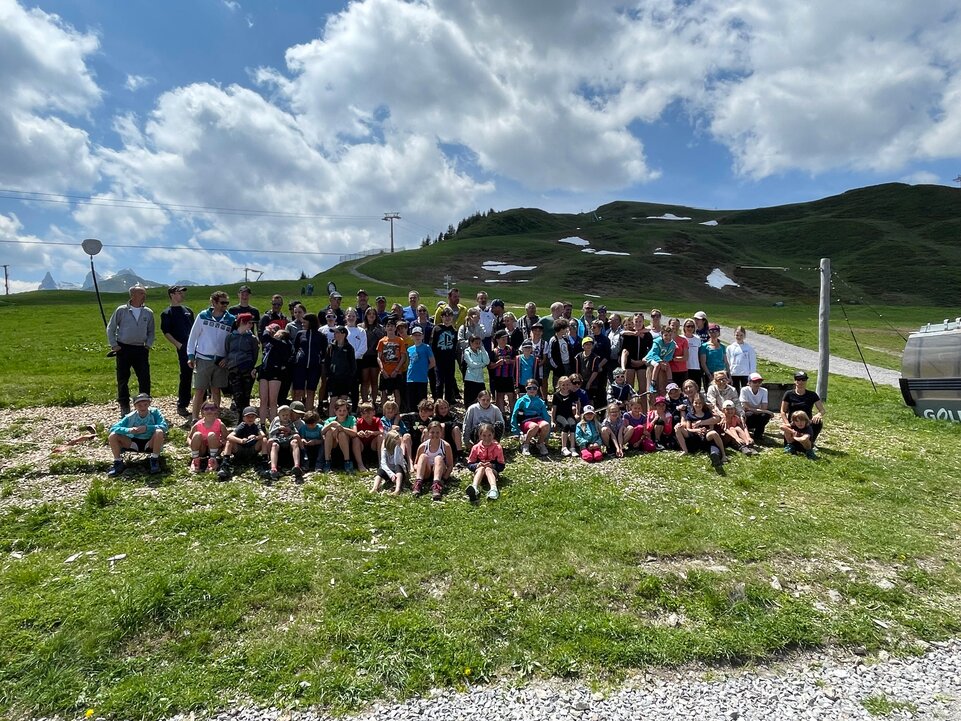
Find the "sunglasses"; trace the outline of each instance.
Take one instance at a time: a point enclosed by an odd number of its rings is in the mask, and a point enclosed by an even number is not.
[[[217,304],[221,306],[225,306],[229,305],[229,301],[218,301]]]
[[[574,385],[581,385],[582,383],[582,381],[576,380],[571,380],[570,382]]]

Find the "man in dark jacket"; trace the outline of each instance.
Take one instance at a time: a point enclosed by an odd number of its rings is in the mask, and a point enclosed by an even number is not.
[[[167,289],[170,304],[167,309],[161,312],[161,331],[167,341],[171,343],[177,351],[180,369],[177,398],[177,412],[182,417],[190,417],[191,385],[193,372],[188,363],[186,344],[195,319],[194,312],[182,303],[187,289],[183,286],[172,286]]]

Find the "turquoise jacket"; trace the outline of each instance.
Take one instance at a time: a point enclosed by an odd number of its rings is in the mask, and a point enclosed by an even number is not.
[[[516,402],[511,417],[511,428],[513,433],[518,434],[521,432],[520,426],[522,422],[529,420],[544,420],[550,422],[550,416],[544,401],[538,396],[531,396],[525,392]]]
[[[575,438],[578,448],[582,450],[591,444],[597,444],[602,445],[602,441],[598,425],[596,420],[578,422],[575,427]]]
[[[168,424],[159,409],[151,406],[148,410],[146,416],[142,416],[135,410],[123,417],[111,427],[110,433],[141,439],[150,439],[156,430],[160,429],[166,434],[168,430]],[[132,429],[142,425],[146,426],[146,430],[142,433],[133,433]]]

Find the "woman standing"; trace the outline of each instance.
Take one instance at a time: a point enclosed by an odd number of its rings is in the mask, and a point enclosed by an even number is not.
[[[738,392],[747,384],[749,375],[757,372],[757,358],[754,349],[745,341],[746,335],[746,329],[742,326],[738,326],[735,330],[735,341],[726,348],[726,358],[734,386]]]
[[[359,360],[358,364],[360,375],[360,397],[362,402],[375,403],[377,395],[379,368],[377,356],[378,343],[387,334],[380,322],[378,314],[375,308],[368,306],[364,312],[363,325],[366,336],[366,350]]]
[[[710,324],[708,331],[708,342],[701,345],[699,352],[702,372],[702,381],[705,393],[710,386],[716,372],[723,371],[730,373],[727,363],[726,349],[719,339],[721,330],[719,324]]]

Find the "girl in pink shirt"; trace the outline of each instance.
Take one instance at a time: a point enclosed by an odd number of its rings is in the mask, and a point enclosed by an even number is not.
[[[472,485],[466,489],[466,494],[472,503],[476,502],[482,481],[486,478],[490,487],[487,497],[492,500],[496,500],[499,496],[497,485],[498,475],[505,467],[506,463],[502,447],[495,439],[493,426],[485,423],[479,427],[479,435],[480,441],[472,447],[468,459],[468,468],[474,473]]]

